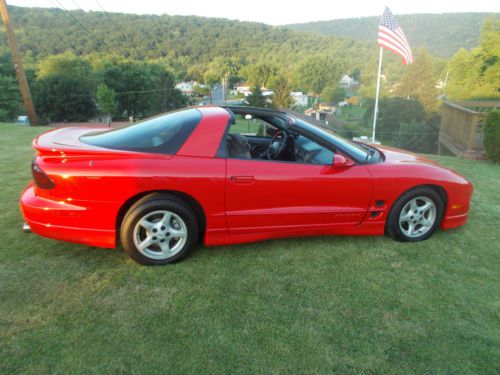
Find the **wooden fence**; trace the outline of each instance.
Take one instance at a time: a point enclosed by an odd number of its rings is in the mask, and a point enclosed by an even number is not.
[[[467,159],[481,159],[485,157],[483,142],[483,125],[489,111],[496,109],[500,109],[500,102],[496,101],[469,101],[455,102],[445,101],[443,105],[442,116],[439,137],[439,143],[438,154],[442,153],[442,146],[444,146],[455,155]]]

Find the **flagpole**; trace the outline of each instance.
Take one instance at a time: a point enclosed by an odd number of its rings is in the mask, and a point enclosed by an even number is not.
[[[372,132],[372,143],[375,143],[376,125],[378,110],[378,104],[379,98],[380,84],[381,70],[383,53],[383,49],[384,48],[380,47],[379,60],[378,72],[376,90],[375,106],[374,111],[373,129]]]

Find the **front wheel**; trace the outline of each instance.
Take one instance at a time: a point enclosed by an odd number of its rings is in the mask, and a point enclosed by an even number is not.
[[[124,248],[130,257],[137,262],[144,265],[161,265],[175,262],[185,257],[197,242],[198,232],[198,227],[196,219],[190,207],[182,200],[174,196],[164,195],[155,195],[138,202],[131,207],[124,218],[121,229],[121,241]]]
[[[432,236],[439,226],[444,212],[444,203],[440,195],[433,189],[426,187],[420,187],[405,193],[396,201],[391,210],[386,225],[386,233],[395,240],[405,242],[412,242],[425,240]]]

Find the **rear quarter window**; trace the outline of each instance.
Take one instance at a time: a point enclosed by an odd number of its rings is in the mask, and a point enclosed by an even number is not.
[[[85,135],[80,138],[82,142],[99,147],[131,151],[168,154],[174,154],[178,151],[200,122],[202,118],[201,112],[196,109],[186,109],[155,117],[129,126],[108,131]]]

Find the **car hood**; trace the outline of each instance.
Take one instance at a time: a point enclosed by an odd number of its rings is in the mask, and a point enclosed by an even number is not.
[[[424,156],[420,155],[407,151],[388,146],[376,145],[372,145],[375,147],[384,155],[385,162],[390,163],[405,163],[428,164],[443,167],[442,165]]]
[[[471,184],[467,178],[454,170],[443,165],[424,156],[407,151],[388,146],[376,145],[371,145],[378,149],[384,155],[384,164],[415,166],[426,166],[435,171],[446,172],[441,177],[454,175],[453,179],[458,178],[461,182]]]

